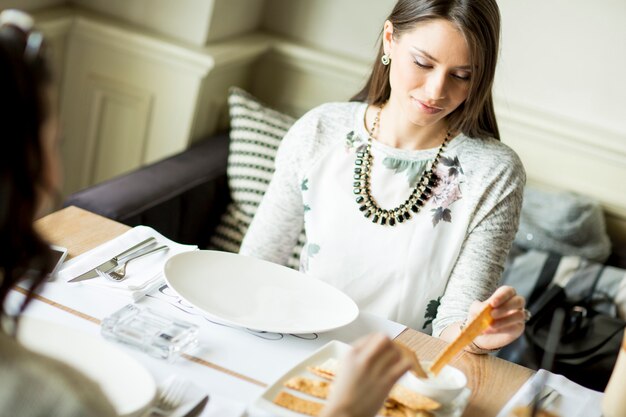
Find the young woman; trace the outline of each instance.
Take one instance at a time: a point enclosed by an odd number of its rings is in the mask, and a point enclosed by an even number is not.
[[[11,288],[19,281],[27,277],[31,279],[31,293],[43,283],[50,263],[49,249],[33,229],[33,220],[51,206],[60,184],[57,126],[54,92],[45,56],[45,46],[41,34],[31,30],[33,20],[28,15],[15,11],[4,11],[0,15],[0,124],[3,130],[2,152],[0,152],[0,307],[0,378],[2,385],[0,392],[0,409],[3,415],[24,416],[113,416],[115,412],[97,385],[73,369],[59,362],[26,350],[14,339],[18,318],[5,312],[5,301]]]
[[[330,283],[351,296],[363,311],[372,312],[451,341],[466,320],[475,315],[486,302],[492,304],[494,324],[467,349],[481,354],[508,344],[522,333],[525,319],[524,300],[509,287],[497,288],[506,256],[517,229],[526,174],[516,153],[500,142],[491,93],[498,50],[500,16],[495,0],[399,0],[384,24],[380,49],[368,82],[350,103],[327,103],[307,113],[287,132],[277,155],[275,174],[243,243],[240,253],[284,264],[304,224],[308,241],[301,255],[301,271]]]

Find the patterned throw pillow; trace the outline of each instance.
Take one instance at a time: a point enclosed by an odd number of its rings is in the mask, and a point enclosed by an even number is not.
[[[232,202],[228,206],[211,239],[210,248],[231,252],[238,252],[243,238],[267,189],[273,174],[276,153],[282,139],[296,119],[269,108],[239,87],[231,87],[228,100],[230,115],[230,142],[227,173]],[[305,242],[303,230],[286,266],[298,269],[300,252]]]

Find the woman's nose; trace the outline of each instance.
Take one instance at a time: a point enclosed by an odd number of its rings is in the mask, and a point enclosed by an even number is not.
[[[426,87],[426,94],[428,95],[428,99],[433,100],[439,100],[445,98],[446,84],[446,78],[445,74],[437,72],[432,72],[429,76],[427,80]]]

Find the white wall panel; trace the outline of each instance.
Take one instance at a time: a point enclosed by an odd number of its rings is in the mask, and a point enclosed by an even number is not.
[[[169,44],[160,40],[84,17],[78,16],[75,20],[68,45],[62,111],[62,118],[65,124],[64,160],[66,171],[66,192],[70,192],[180,151],[186,148],[190,142],[196,104],[201,84],[214,63],[210,57]],[[113,154],[117,154],[116,161],[110,161]]]
[[[91,98],[89,110],[86,140],[87,148],[82,176],[86,184],[97,183],[133,169],[141,165],[145,159],[144,154],[147,143],[150,123],[150,113],[153,96],[149,91],[143,91],[132,86],[124,85],[109,79],[97,77],[90,77],[85,95]]]

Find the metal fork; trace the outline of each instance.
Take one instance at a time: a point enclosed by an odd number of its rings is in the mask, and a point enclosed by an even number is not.
[[[186,380],[172,376],[166,380],[163,387],[160,391],[156,402],[154,411],[158,414],[167,414],[181,405],[185,393],[189,387],[189,384]]]
[[[126,268],[129,262],[144,256],[158,252],[163,250],[167,250],[170,248],[165,245],[143,252],[141,252],[129,258],[127,258],[125,262],[113,269],[109,271],[103,272],[105,271],[96,270],[97,274],[102,277],[116,282],[119,282],[125,279],[126,275]]]

